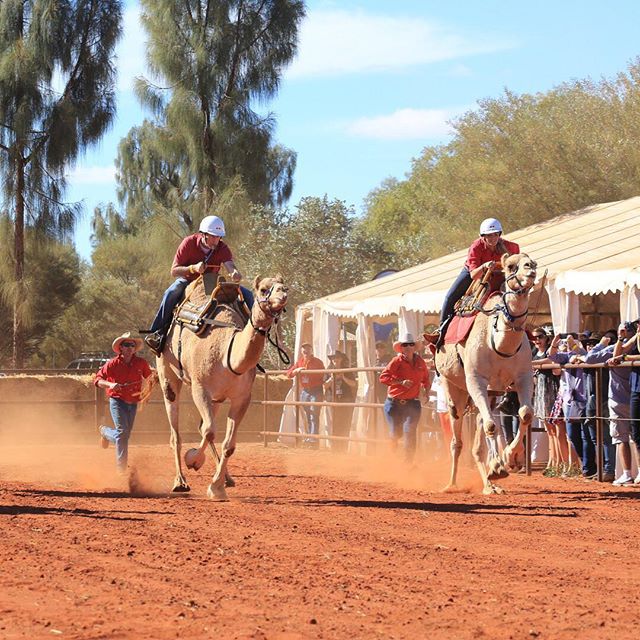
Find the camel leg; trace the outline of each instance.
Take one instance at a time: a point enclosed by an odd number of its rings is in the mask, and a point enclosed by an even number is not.
[[[489,480],[506,477],[508,473],[499,452],[496,434],[496,424],[493,417],[487,390],[488,386],[488,380],[478,376],[472,376],[468,375],[466,380],[469,393],[477,408],[480,416],[489,447],[490,458],[489,463],[489,476]]]
[[[179,429],[179,398],[183,382],[171,371],[170,367],[165,366],[162,358],[157,359],[158,364],[157,366],[161,388],[163,392],[163,398],[170,426],[170,444],[173,451],[176,471],[172,492],[189,492],[190,488],[185,478],[182,467],[181,458],[181,439]]]
[[[483,494],[487,495],[503,493],[502,489],[490,482],[489,476],[486,470],[484,461],[486,457],[485,451],[487,440],[485,436],[485,432],[480,415],[477,416],[472,454],[480,474],[483,484]]]
[[[206,447],[213,445],[215,434],[215,415],[220,404],[212,402],[210,394],[206,388],[195,381],[192,381],[192,398],[201,417],[200,431],[201,435],[201,440],[193,460],[194,467],[197,471],[204,464]]]
[[[530,373],[517,379],[513,385],[517,392],[520,404],[520,408],[518,412],[520,420],[520,424],[518,432],[512,443],[505,448],[504,453],[504,459],[507,466],[510,470],[519,470],[523,467],[525,462],[524,457],[525,450],[523,441],[524,437],[528,432],[533,418],[533,410],[529,405],[533,392],[533,377]]]
[[[217,465],[220,461],[220,457],[218,452],[213,441],[209,441],[209,445]],[[236,485],[235,480],[231,476],[227,470],[225,477],[225,487],[235,487]],[[202,428],[204,423],[201,419],[199,427],[200,434],[204,437],[204,434]]]
[[[237,429],[248,408],[251,399],[249,394],[248,398],[243,398],[239,403],[232,400],[227,420],[227,424],[225,437],[221,447],[221,452],[217,468],[207,492],[208,497],[213,500],[220,501],[224,501],[228,500],[225,488],[225,479],[227,475],[227,467],[228,461],[235,451],[237,438]]]
[[[449,401],[449,408],[452,424],[452,436],[450,444],[451,456],[451,472],[449,482],[445,487],[443,491],[448,492],[457,490],[457,473],[460,456],[463,444],[462,439],[463,417],[468,397],[467,391],[446,383],[448,382],[443,378],[443,385]]]

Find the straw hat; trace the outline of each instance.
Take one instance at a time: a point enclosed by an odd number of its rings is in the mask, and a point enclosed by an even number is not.
[[[401,345],[404,343],[415,343],[417,346],[422,343],[422,339],[417,340],[411,332],[405,332],[399,335],[398,340],[393,343],[393,350],[399,353],[401,352]]]
[[[142,339],[137,337],[133,337],[130,331],[127,331],[120,336],[115,339],[112,344],[112,348],[115,353],[120,354],[121,352],[120,346],[121,342],[126,341],[134,341],[136,344],[135,352],[140,351],[143,347],[144,344]]]

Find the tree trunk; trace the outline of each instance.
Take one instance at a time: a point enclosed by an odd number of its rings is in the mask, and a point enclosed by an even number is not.
[[[20,308],[24,299],[24,191],[25,187],[24,176],[25,165],[23,157],[20,153],[16,165],[15,227],[14,246],[14,276],[16,285],[14,293],[13,310],[13,344],[12,367],[21,369],[24,365],[24,334]]]

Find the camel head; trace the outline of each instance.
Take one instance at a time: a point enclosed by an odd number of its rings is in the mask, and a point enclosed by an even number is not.
[[[506,289],[518,294],[523,294],[529,292],[533,287],[535,283],[537,272],[537,263],[531,259],[528,255],[523,253],[511,255],[505,253],[502,257],[501,262],[505,277]]]
[[[255,298],[254,311],[263,315],[261,326],[267,321],[269,325],[275,319],[284,311],[288,298],[288,288],[284,285],[282,276],[278,275],[274,277],[256,277],[254,281],[254,290]]]

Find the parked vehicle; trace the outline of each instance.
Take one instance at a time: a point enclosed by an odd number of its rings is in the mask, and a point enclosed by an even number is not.
[[[104,352],[84,352],[79,355],[79,357],[70,362],[66,367],[67,370],[98,371],[109,359],[109,355]]]

